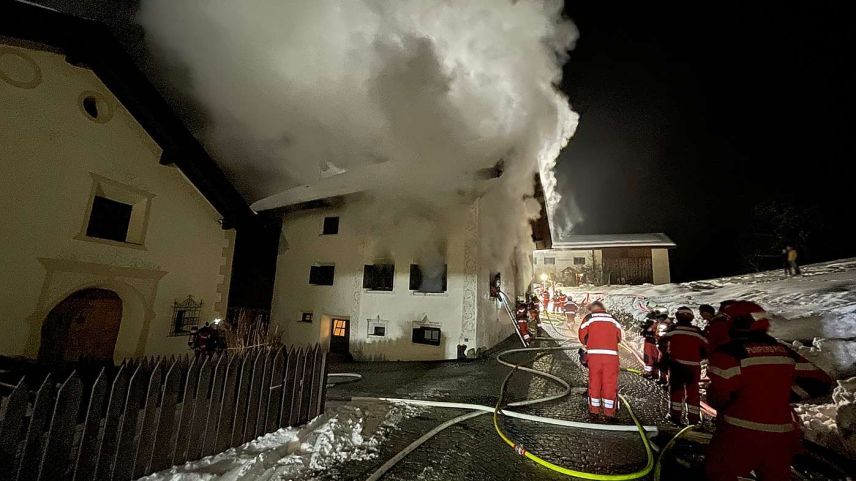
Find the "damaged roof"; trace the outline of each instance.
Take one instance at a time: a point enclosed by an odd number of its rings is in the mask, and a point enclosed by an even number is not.
[[[157,90],[140,70],[124,48],[104,24],[52,10],[30,3],[8,0],[0,0],[0,36],[40,44],[65,54],[67,62],[92,70],[164,151],[159,162],[163,165],[176,165],[191,182],[222,216],[224,229],[256,221],[256,216],[242,196]]]

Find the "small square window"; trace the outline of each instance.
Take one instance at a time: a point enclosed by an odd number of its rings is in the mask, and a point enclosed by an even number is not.
[[[375,264],[364,266],[363,288],[375,291],[392,291],[394,282],[394,264]]]
[[[555,265],[555,257],[545,257],[544,260],[544,264],[547,265]]]
[[[410,271],[409,290],[426,293],[439,293],[446,292],[447,288],[447,266],[426,268],[416,264],[410,264]]]
[[[313,313],[311,312],[302,312],[301,314],[301,318],[299,322],[308,323],[312,323],[313,321]]]
[[[441,329],[433,327],[421,326],[413,329],[412,336],[412,342],[415,343],[439,346],[441,337]]]
[[[586,263],[586,261],[585,257],[574,257],[573,261],[574,265],[585,265]]]
[[[490,279],[489,292],[490,298],[498,298],[501,290],[501,274],[497,272],[498,273],[492,273]]]
[[[334,283],[334,279],[335,265],[314,265],[310,267],[310,273],[309,284],[315,285],[332,286]]]
[[[111,240],[119,242],[126,242],[133,206],[104,197],[96,195],[93,200],[92,206],[86,231],[86,235],[90,237]]]
[[[322,235],[334,235],[338,234],[339,230],[339,216],[334,216],[332,217],[326,217],[324,218]]]
[[[342,337],[346,336],[347,332],[347,321],[339,319],[335,319],[333,322],[332,336],[337,337]]]

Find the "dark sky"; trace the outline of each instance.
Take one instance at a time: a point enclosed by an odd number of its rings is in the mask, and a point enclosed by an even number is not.
[[[856,243],[852,236],[856,195],[854,129],[854,35],[842,2],[800,2],[798,7],[779,2],[732,2],[733,6],[691,3],[566,1],[566,13],[580,29],[580,39],[565,69],[563,87],[581,117],[578,131],[562,155],[558,170],[560,190],[576,199],[585,220],[575,228],[575,233],[624,233],[662,231],[671,236],[680,247],[672,252],[673,278],[680,281],[748,270],[741,258],[743,239],[763,230],[753,212],[756,205],[766,201],[808,212],[809,241],[801,246],[804,261],[856,256]],[[777,259],[767,259],[768,264],[778,266]]]

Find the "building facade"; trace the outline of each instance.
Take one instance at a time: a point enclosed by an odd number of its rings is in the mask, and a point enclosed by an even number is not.
[[[546,276],[554,282],[569,286],[584,284],[604,285],[617,284],[665,284],[670,282],[669,250],[677,246],[664,234],[648,234],[588,235],[569,236],[558,242],[554,242],[552,249],[541,249],[533,252],[533,266],[536,278]]]
[[[12,3],[0,8],[0,118],[0,210],[3,214],[0,247],[4,259],[0,285],[0,355],[36,358],[46,361],[74,361],[85,358],[117,361],[130,356],[187,352],[187,334],[192,326],[225,316],[238,218],[252,213],[197,143],[101,25],[31,6]]]
[[[492,296],[491,286],[498,281],[504,291],[514,293],[514,269],[510,262],[501,272],[491,272],[480,262],[478,233],[479,221],[479,201],[459,211],[442,238],[427,241],[419,229],[411,229],[405,224],[391,227],[382,234],[366,232],[363,226],[376,204],[350,200],[341,205],[291,211],[284,215],[271,318],[280,325],[286,343],[303,344],[320,342],[333,352],[366,360],[428,360],[455,359],[463,353],[471,357],[515,332],[500,299]]]

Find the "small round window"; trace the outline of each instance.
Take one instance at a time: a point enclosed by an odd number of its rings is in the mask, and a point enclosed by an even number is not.
[[[82,93],[79,99],[79,106],[86,117],[93,121],[100,123],[108,122],[114,113],[112,107],[100,93],[88,91]]]

